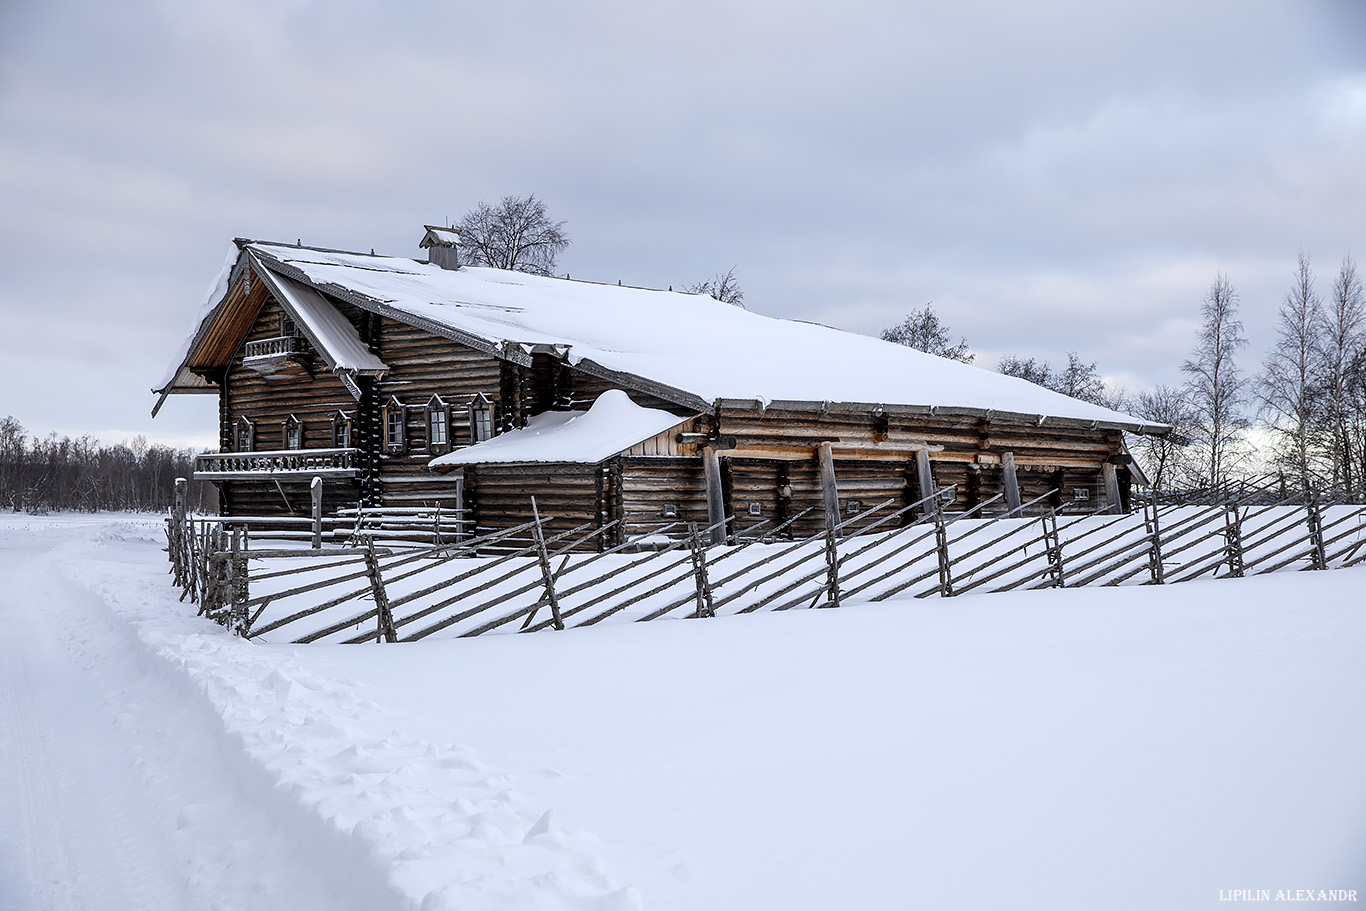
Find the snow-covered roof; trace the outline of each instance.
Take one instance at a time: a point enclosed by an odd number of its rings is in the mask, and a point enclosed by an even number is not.
[[[386,372],[389,368],[362,342],[354,325],[315,289],[283,276],[266,273],[267,277],[281,304],[295,316],[297,323],[335,372]]]
[[[424,249],[433,246],[446,246],[453,245],[458,246],[461,242],[458,230],[453,228],[424,225],[426,233],[418,246]]]
[[[876,339],[815,324],[768,317],[697,294],[608,285],[479,267],[451,269],[409,259],[238,239],[237,244],[261,268],[324,293],[503,357],[529,364],[533,350],[565,352],[570,363],[585,371],[702,411],[722,400],[795,403],[825,403],[985,412],[1084,421],[1136,430],[1166,430],[1124,413],[1062,395],[1028,382]]]
[[[608,390],[600,395],[587,411],[551,411],[532,416],[525,426],[432,460],[428,467],[440,470],[473,464],[550,462],[595,464],[690,420],[667,412],[637,405],[622,390]]]

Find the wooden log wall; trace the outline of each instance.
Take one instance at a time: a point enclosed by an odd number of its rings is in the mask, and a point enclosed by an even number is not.
[[[600,479],[598,465],[545,463],[534,465],[486,464],[466,467],[466,500],[474,511],[478,532],[504,529],[533,520],[530,496],[535,495],[538,508],[548,534],[556,534],[589,522],[598,527]],[[590,548],[598,549],[595,540]]]
[[[238,480],[220,482],[221,514],[226,516],[311,517],[311,476],[294,476],[280,479],[279,488],[273,480],[256,481]],[[358,496],[358,483],[349,479],[323,479],[323,514],[334,516],[339,508],[356,506]]]
[[[633,457],[623,460],[621,482],[621,512],[627,536],[647,535],[673,523],[696,523],[700,529],[708,526],[707,493],[701,458]],[[664,515],[666,505],[674,507],[678,515],[669,518]],[[675,526],[672,533],[678,533],[687,526]]]
[[[1027,501],[1060,484],[1064,489],[1054,504],[1068,512],[1091,511],[1106,504],[1100,467],[1120,453],[1121,434],[1118,430],[1092,429],[965,416],[821,410],[721,408],[717,416],[719,434],[735,436],[738,449],[727,454],[738,469],[746,451],[789,459],[798,479],[806,472],[796,467],[815,460],[815,449],[822,441],[839,441],[851,447],[835,451],[836,470],[843,517],[847,519],[850,499],[866,507],[896,495],[911,501],[922,497],[908,453],[895,451],[898,444],[928,443],[943,448],[930,454],[936,487],[955,486],[955,499],[943,506],[952,511],[966,510],[1003,492],[1002,454],[1013,452],[1022,499]],[[1006,511],[1003,500],[983,511],[988,517]],[[805,485],[794,484],[794,509],[797,505]],[[746,506],[737,495],[736,510],[743,511]]]
[[[431,473],[426,465],[440,453],[429,446],[426,407],[433,395],[439,395],[450,409],[448,432],[452,450],[468,445],[470,438],[469,403],[482,393],[493,404],[495,425],[505,407],[503,362],[494,357],[386,318],[376,319],[377,354],[392,370],[376,384],[377,407],[381,409],[394,397],[405,406],[405,446],[402,452],[389,452],[383,445],[383,428],[376,425],[380,434],[378,484],[380,501],[387,506],[436,505],[447,508],[457,507],[455,480]]]
[[[570,367],[573,409],[583,409],[593,402],[604,392],[611,389],[623,389],[622,385],[616,381],[603,379]],[[624,389],[631,400],[642,407],[657,409],[685,416],[697,412],[693,409],[658,397],[650,393],[629,389]]]
[[[220,439],[229,451],[235,449],[235,429],[238,419],[245,416],[255,423],[254,451],[285,449],[284,423],[291,414],[301,421],[303,448],[330,448],[332,444],[332,416],[341,410],[355,419],[359,403],[315,353],[312,378],[288,383],[270,382],[259,373],[243,366],[243,347],[239,347],[228,369],[220,397]],[[224,515],[289,515],[290,510],[272,481],[224,481],[220,488]],[[272,298],[264,300],[245,341],[259,340],[278,336],[284,311]],[[350,481],[330,485],[331,494],[324,502],[332,511],[345,500],[355,503],[359,488]],[[286,496],[302,516],[310,512],[306,478],[300,496],[303,512],[299,512],[287,485]]]

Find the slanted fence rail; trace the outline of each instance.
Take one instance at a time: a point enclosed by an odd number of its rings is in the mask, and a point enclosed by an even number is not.
[[[283,542],[258,520],[201,518],[174,511],[166,525],[173,580],[203,613],[248,638],[280,642],[399,642],[592,626],[600,623],[782,611],[902,598],[948,597],[1024,589],[1165,584],[1284,571],[1337,569],[1366,561],[1366,507],[1331,498],[1284,496],[1257,489],[1237,492],[1218,503],[1147,504],[1134,514],[1060,514],[1047,507],[1048,493],[1005,516],[981,517],[994,500],[952,515],[939,509],[941,491],[914,504],[891,499],[857,514],[857,530],[830,523],[818,534],[798,539],[789,533],[806,512],[775,526],[764,520],[742,527],[734,516],[717,525],[728,543],[706,546],[716,528],[677,523],[662,530],[668,544],[616,543],[616,523],[551,532],[533,500],[533,521],[495,532],[472,534],[457,515],[415,510],[341,516],[328,525],[311,522],[306,534]]]

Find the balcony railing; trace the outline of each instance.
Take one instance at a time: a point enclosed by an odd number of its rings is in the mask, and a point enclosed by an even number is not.
[[[255,358],[295,354],[304,352],[301,338],[295,336],[282,336],[246,342],[244,349],[244,358]]]
[[[326,478],[352,478],[358,476],[354,458],[359,451],[354,448],[330,448],[203,454],[196,456],[194,475],[196,479],[221,480],[284,479],[306,479],[315,476]]]

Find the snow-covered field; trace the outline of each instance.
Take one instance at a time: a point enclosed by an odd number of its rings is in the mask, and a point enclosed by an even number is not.
[[[269,645],[239,641],[177,601],[166,571],[159,520],[137,517],[1,517],[0,537],[0,908],[456,909],[1208,908],[1239,890],[1352,890],[1366,898],[1366,570],[1304,572],[1158,588],[1064,590],[961,598],[396,645]]]

